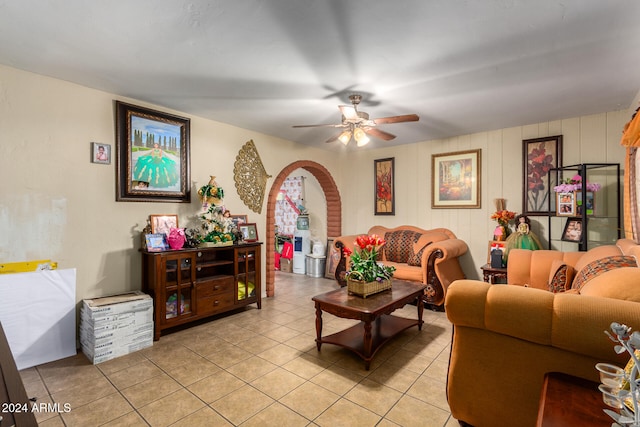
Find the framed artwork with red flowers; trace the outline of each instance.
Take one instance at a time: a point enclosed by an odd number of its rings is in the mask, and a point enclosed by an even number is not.
[[[383,159],[374,160],[375,187],[374,191],[375,199],[375,215],[395,215],[394,178],[394,158],[387,158]]]
[[[555,197],[549,201],[549,195],[554,193],[549,190],[549,171],[562,165],[562,135],[523,140],[523,215],[547,215],[555,213]]]

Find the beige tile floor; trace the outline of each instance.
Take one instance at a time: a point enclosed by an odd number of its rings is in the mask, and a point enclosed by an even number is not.
[[[261,311],[253,305],[233,314],[162,336],[151,348],[93,366],[83,354],[20,371],[29,396],[42,403],[68,404],[69,412],[40,412],[37,417],[40,426],[244,426],[328,426],[421,426],[451,427],[459,425],[450,415],[445,395],[445,384],[451,329],[444,313],[425,310],[423,331],[411,328],[391,341],[378,352],[369,371],[365,371],[363,362],[350,351],[326,343],[318,353],[315,344],[315,311],[311,296],[337,288],[335,282],[329,279],[277,272],[275,297],[263,299]],[[325,314],[323,335],[340,331],[354,322]],[[415,306],[409,305],[394,314],[416,318],[417,314]]]

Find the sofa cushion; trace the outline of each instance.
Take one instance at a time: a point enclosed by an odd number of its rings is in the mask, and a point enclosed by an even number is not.
[[[550,273],[548,287],[549,291],[554,293],[563,292],[570,288],[575,274],[575,269],[561,260],[554,260],[552,263]]]
[[[624,255],[618,247],[614,245],[604,245],[595,247],[583,253],[575,264],[574,267],[577,272],[580,272],[586,265],[603,258],[620,255]]]
[[[409,257],[413,251],[413,244],[418,240],[421,235],[422,234],[411,230],[399,230],[397,231],[387,232],[384,237],[386,243],[383,249],[384,251],[384,259],[388,261],[400,263],[407,263]]]
[[[416,242],[412,245],[412,250],[407,262],[411,266],[416,266],[420,267],[422,264],[422,258],[424,251],[432,242],[432,241],[428,235],[421,235]]]
[[[589,281],[608,271],[624,267],[637,267],[637,263],[635,258],[630,256],[619,255],[617,256],[611,256],[593,261],[582,268],[577,274],[572,285],[572,289],[576,289],[580,291]]]
[[[580,290],[581,295],[595,296],[640,302],[640,268],[634,267],[626,267],[609,271],[606,275],[602,275],[592,279],[582,286]]]

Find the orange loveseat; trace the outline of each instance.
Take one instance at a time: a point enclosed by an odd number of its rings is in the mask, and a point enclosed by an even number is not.
[[[379,262],[383,264],[395,267],[394,278],[404,280],[415,281],[427,284],[427,288],[425,292],[425,302],[437,306],[442,306],[448,285],[456,280],[465,278],[458,259],[467,252],[468,247],[465,242],[457,238],[454,233],[447,229],[441,228],[426,230],[408,225],[403,225],[393,228],[388,228],[381,226],[375,226],[369,229],[368,235],[375,234],[386,240]],[[335,278],[342,286],[346,286],[344,275],[349,265],[349,258],[342,249],[347,248],[354,251],[354,242],[359,235],[338,236],[334,241],[334,245],[340,252],[341,258],[336,268]]]
[[[597,362],[608,362],[623,366],[629,359],[628,355],[615,353],[613,344],[604,333],[613,322],[623,323],[635,330],[640,330],[640,267],[613,267],[613,260],[628,259],[640,261],[640,246],[631,240],[621,239],[616,244],[597,247],[586,252],[575,252],[514,250],[509,254],[508,285],[490,285],[482,281],[460,280],[450,285],[446,298],[445,307],[447,316],[453,325],[453,334],[447,381],[447,396],[452,417],[476,427],[535,425],[544,375],[549,372],[560,372],[598,382],[598,374],[594,366]],[[553,265],[570,264],[576,271],[572,285],[581,280],[581,287],[555,293],[548,291]]]

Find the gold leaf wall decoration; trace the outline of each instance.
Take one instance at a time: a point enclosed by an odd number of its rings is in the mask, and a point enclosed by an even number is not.
[[[267,179],[271,177],[266,172],[256,148],[252,139],[241,148],[236,158],[234,165],[234,179],[236,188],[241,199],[251,210],[257,213],[261,213],[262,206],[265,192]]]

